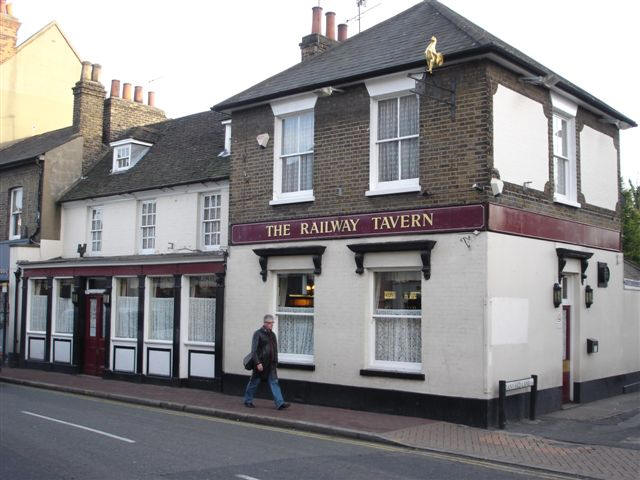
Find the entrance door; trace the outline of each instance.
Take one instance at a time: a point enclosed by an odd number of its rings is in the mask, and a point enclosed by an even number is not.
[[[571,313],[570,315],[571,306],[565,304],[562,308],[563,354],[562,379],[562,403],[569,403],[571,399],[570,379],[571,375],[570,365],[571,353],[571,341],[570,343],[571,335]]]
[[[92,375],[101,375],[104,369],[105,351],[103,303],[101,294],[92,294],[86,296],[85,336],[84,341],[84,373]]]

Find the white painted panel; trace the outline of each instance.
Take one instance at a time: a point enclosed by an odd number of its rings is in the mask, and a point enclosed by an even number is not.
[[[135,372],[135,349],[117,347],[117,345],[114,350],[115,352],[115,356],[114,371],[125,372]]]
[[[611,210],[615,210],[618,199],[618,172],[617,151],[614,144],[613,138],[595,130],[585,125],[580,135],[581,176],[581,189],[587,203]]]
[[[493,345],[526,344],[528,341],[528,332],[529,300],[525,298],[497,297],[492,297],[490,301],[491,343]]]
[[[548,172],[549,158],[548,119],[544,114],[543,105],[499,84],[493,99],[493,125],[494,167],[498,169],[502,180],[522,186],[526,182],[531,182],[527,188],[543,191],[549,176]]]
[[[300,111],[313,109],[317,100],[317,94],[311,92],[303,94],[297,95],[271,102],[271,106],[274,116],[281,116]]]
[[[64,340],[54,339],[53,346],[54,351],[53,354],[53,361],[57,363],[71,363],[71,342]]]
[[[400,92],[407,92],[415,88],[415,82],[412,78],[408,77],[408,72],[402,72],[400,73],[372,79],[364,81],[369,94],[372,97],[377,97]]]
[[[171,356],[170,351],[148,350],[148,375],[170,376],[171,370]]]
[[[190,369],[189,376],[192,376],[208,378],[214,378],[214,355],[212,351],[211,353],[190,353]]]
[[[29,359],[38,360],[44,360],[45,340],[40,338],[29,338]]]

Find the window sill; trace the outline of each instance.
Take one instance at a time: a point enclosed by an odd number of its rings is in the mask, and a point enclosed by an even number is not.
[[[402,186],[386,188],[380,188],[369,190],[365,192],[365,196],[378,196],[394,194],[405,193],[420,192],[422,188],[418,185],[411,185],[409,186]]]
[[[559,203],[576,208],[581,208],[581,204],[577,202],[560,196],[554,195],[554,203]]]
[[[114,341],[121,342],[136,343],[137,341],[137,339],[136,338],[118,337],[112,337],[111,340],[113,343]]]
[[[169,340],[163,340],[147,339],[146,341],[145,339],[145,344],[150,345],[156,344],[159,345],[172,345],[173,343],[173,341]]]
[[[152,255],[156,253],[155,249],[150,249],[152,250],[146,249],[148,250],[141,250],[139,251],[140,255]]]
[[[70,338],[72,339],[74,335],[72,334],[74,333],[63,333],[53,332],[52,337]]]
[[[402,379],[415,380],[419,380],[424,381],[426,376],[422,373],[407,372],[386,370],[370,369],[360,369],[360,375],[363,376],[381,377]]]
[[[304,195],[288,197],[284,197],[276,199],[271,200],[268,204],[272,206],[287,204],[299,203],[312,202],[316,200],[313,194]]]
[[[215,348],[215,343],[213,342],[207,342],[189,341],[185,341],[184,344],[185,346],[206,347],[211,348]]]
[[[311,371],[315,371],[315,365],[313,364],[294,363],[290,362],[278,362],[277,368],[296,370]]]

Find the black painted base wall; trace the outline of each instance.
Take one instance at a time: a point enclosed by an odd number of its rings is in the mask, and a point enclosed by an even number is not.
[[[625,386],[634,384],[640,382],[640,371],[639,371],[583,382],[574,382],[574,401],[580,403],[585,403],[617,395],[624,393],[623,389]]]
[[[286,400],[296,402],[398,415],[419,417],[458,423],[485,428],[497,425],[497,399],[489,400],[444,396],[378,389],[279,379]],[[506,408],[508,422],[529,416],[529,402],[527,393],[507,397]],[[538,391],[537,412],[544,413],[559,409],[561,405],[561,387]],[[243,395],[249,376],[225,374],[223,378],[223,392],[232,395]],[[258,398],[272,398],[267,385],[264,381],[258,391]]]

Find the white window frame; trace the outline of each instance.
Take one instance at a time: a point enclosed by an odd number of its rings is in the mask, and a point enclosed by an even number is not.
[[[27,324],[26,330],[27,334],[46,334],[46,318],[45,321],[45,330],[34,330],[32,326],[32,300],[34,295],[35,283],[37,281],[47,281],[47,277],[29,277],[28,295]]]
[[[73,332],[69,333],[63,333],[57,331],[59,319],[57,314],[58,312],[58,304],[62,281],[67,280],[73,280],[73,277],[55,277],[53,282],[52,289],[52,315],[51,313],[52,320],[52,324],[51,328],[52,336],[73,338]],[[72,281],[71,290],[71,295],[73,295],[74,286]]]
[[[123,171],[129,169],[131,166],[131,145],[129,142],[128,144],[116,146],[114,147],[113,160],[113,172]]]
[[[120,300],[121,296],[119,293],[119,282],[131,278],[138,278],[133,276],[119,276],[114,278],[114,284],[112,285],[111,300],[112,321],[111,322],[112,333],[111,336],[113,341],[137,341],[137,337],[118,337],[116,334],[117,330],[118,314],[118,303]],[[139,278],[137,282],[140,282]],[[138,318],[139,321],[139,315]]]
[[[389,317],[375,314],[376,308],[376,276],[381,273],[389,272],[410,271],[413,269],[407,270],[400,268],[397,269],[388,269],[371,271],[370,298],[370,312],[368,321],[369,327],[369,367],[376,370],[381,370],[397,372],[416,373],[422,373],[422,352],[420,352],[421,363],[385,361],[376,360],[375,356],[376,332],[375,317]],[[419,318],[421,327],[421,338],[422,336],[423,317],[421,308],[420,315],[411,315],[397,316],[400,318]],[[419,277],[422,285],[422,276]]]
[[[554,189],[554,202],[565,204],[577,208],[582,207],[577,198],[577,172],[576,149],[576,126],[575,119],[577,112],[577,105],[568,99],[551,92],[552,114],[552,151],[554,179],[553,185]],[[556,193],[556,181],[558,173],[557,163],[559,158],[555,152],[556,137],[555,136],[555,123],[559,120],[565,120],[567,123],[567,158],[562,160],[567,162],[565,194]]]
[[[157,203],[155,199],[148,200],[144,200],[140,202],[139,218],[140,220],[140,250],[141,254],[152,254],[156,252],[156,245],[158,224],[157,211]],[[144,224],[144,218],[152,214],[148,213],[144,213],[144,205],[154,205],[154,213],[153,211],[154,221],[153,225]],[[153,239],[153,247],[144,248],[145,240]],[[145,229],[153,227],[153,236],[145,236]]]
[[[104,212],[102,207],[91,207],[89,210],[89,234],[91,247],[90,252],[94,254],[102,252],[102,235],[104,224],[103,220],[103,216]],[[99,222],[100,229],[95,229],[96,224],[95,226],[94,222]],[[98,213],[100,218],[94,220],[94,214]],[[94,240],[94,233],[98,233],[98,240]],[[99,249],[94,248],[97,241],[99,244]]]
[[[112,168],[112,173],[116,173],[128,170],[137,163],[153,144],[133,139],[132,138],[116,141],[109,144],[113,149]],[[145,148],[142,152],[137,152],[135,158],[133,155],[133,145],[135,144]],[[120,166],[118,164],[118,159],[127,159],[126,165]],[[126,152],[126,155],[120,155],[121,152]]]
[[[279,275],[296,274],[306,274],[314,276],[314,285],[315,287],[316,276],[312,270],[295,270],[291,271],[274,272],[273,278],[276,278],[273,296],[274,300],[274,310],[276,336],[279,336],[279,326],[278,315],[281,314],[290,315],[309,316],[309,313],[279,312],[278,309],[279,280]],[[313,365],[315,360],[315,322],[316,318],[315,311],[315,291],[314,294],[314,307],[313,320],[314,332],[313,345],[314,351],[312,355],[286,353],[278,352],[278,358],[279,362],[293,363],[307,365]]]
[[[378,159],[379,155],[378,148],[378,101],[385,100],[416,94],[411,91],[415,88],[415,80],[408,77],[409,72],[402,73],[366,80],[365,84],[370,96],[370,154],[369,177],[369,190],[365,192],[365,196],[372,196],[421,191],[419,172],[420,168],[418,168],[418,178],[390,181],[378,181]],[[420,130],[417,135],[406,136],[393,139],[386,139],[383,141],[397,141],[408,138],[420,138]],[[418,116],[420,116],[420,103],[418,97]]]
[[[24,192],[23,187],[16,187],[11,189],[10,198],[10,211],[9,234],[8,236],[9,240],[13,240],[20,239],[21,237],[22,215],[24,203]],[[14,203],[18,204],[16,200],[19,194],[20,206],[14,210]],[[17,231],[17,233],[13,232]]]
[[[200,228],[201,232],[200,237],[200,241],[202,250],[210,251],[213,250],[220,250],[222,239],[222,207],[223,197],[222,193],[218,191],[213,192],[205,192],[200,195]],[[218,216],[217,220],[204,220],[205,206],[205,197],[214,197],[214,196],[219,198],[218,209]],[[205,222],[215,223],[217,221],[219,224],[218,236],[219,238],[218,243],[213,245],[206,245]]]
[[[284,118],[291,117],[309,112],[314,112],[315,103],[317,99],[317,95],[313,93],[307,93],[272,102],[271,105],[274,115],[273,163],[273,198],[268,204],[273,205],[308,202],[315,201],[313,187],[309,190],[300,190],[296,192],[282,192],[282,138],[283,130],[282,126]],[[314,150],[307,152],[301,152],[287,156],[310,154],[314,154]],[[315,137],[315,121],[314,123],[314,139]]]
[[[232,124],[232,120],[226,120],[221,122],[225,129],[224,136],[224,150],[218,155],[221,157],[228,157],[231,153],[231,146]]]

